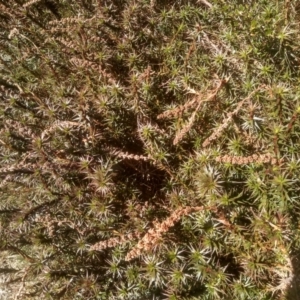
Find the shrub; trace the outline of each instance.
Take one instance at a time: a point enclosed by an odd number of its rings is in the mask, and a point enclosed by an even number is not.
[[[2,0],[0,4],[0,70],[0,139],[1,155],[0,212],[2,293],[21,299],[274,299],[295,298],[297,277],[296,257],[299,250],[299,136],[300,91],[299,86],[299,6],[297,1],[197,1],[113,0],[109,1],[21,0]]]

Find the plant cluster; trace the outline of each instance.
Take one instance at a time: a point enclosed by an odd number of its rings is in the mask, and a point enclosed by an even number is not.
[[[0,299],[4,294],[5,299],[171,299],[252,299],[296,299],[300,270],[297,258],[300,252],[300,180],[299,140],[300,84],[300,6],[297,0],[284,1],[248,0],[79,0],[0,0],[0,262]]]

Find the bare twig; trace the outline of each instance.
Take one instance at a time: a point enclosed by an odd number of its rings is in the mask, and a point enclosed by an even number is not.
[[[197,3],[201,3],[205,5],[210,8],[212,8],[213,5],[209,2],[206,0],[198,0]]]

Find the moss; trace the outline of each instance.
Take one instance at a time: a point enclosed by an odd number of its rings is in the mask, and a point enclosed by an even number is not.
[[[9,1],[0,1],[1,44],[0,49],[0,163],[0,205],[1,259],[8,285],[23,299],[295,299],[293,287],[298,282],[299,224],[299,94],[299,5],[294,1],[186,1],[125,0],[121,1]],[[7,253],[17,259],[14,263],[6,261]]]

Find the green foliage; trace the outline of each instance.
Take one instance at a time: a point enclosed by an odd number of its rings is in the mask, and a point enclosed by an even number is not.
[[[295,299],[292,281],[297,282],[297,267],[292,257],[299,253],[300,178],[299,107],[300,7],[297,0],[281,1],[132,0],[90,1],[41,0],[26,2],[22,0],[0,0],[0,179],[0,229],[1,291],[7,298],[34,299],[165,299]],[[171,214],[176,210],[181,211],[180,218]]]

